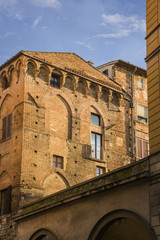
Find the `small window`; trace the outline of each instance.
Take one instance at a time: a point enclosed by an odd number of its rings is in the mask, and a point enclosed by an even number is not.
[[[103,167],[97,166],[96,169],[96,176],[99,176],[105,173],[105,168]]]
[[[58,156],[54,155],[53,158],[53,166],[54,168],[58,168],[63,169],[63,157]]]
[[[148,122],[148,108],[146,106],[138,105],[137,106],[137,120],[141,122],[146,123]]]
[[[102,72],[108,76],[108,69],[107,69]]]
[[[102,139],[101,141],[101,136],[100,134],[92,133],[91,134],[91,157],[94,158],[98,159],[102,159],[102,149],[101,145]]]
[[[138,86],[139,88],[143,88],[144,87],[143,84],[143,79],[139,78],[141,79],[138,79]]]
[[[11,209],[11,186],[9,186],[9,187],[5,189],[0,191],[0,215],[4,215],[10,213]]]
[[[2,140],[8,139],[11,135],[11,131],[12,119],[12,114],[9,114],[9,115],[2,119]]]
[[[91,123],[94,125],[100,126],[100,116],[93,113],[91,113]]]
[[[52,74],[50,81],[50,86],[51,86],[55,88],[60,88],[60,76]]]

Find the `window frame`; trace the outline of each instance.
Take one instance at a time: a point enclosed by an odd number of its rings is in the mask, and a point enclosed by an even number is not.
[[[148,107],[141,104],[137,104],[137,121],[140,122],[147,124],[148,124]],[[147,114],[146,118],[143,114],[138,114],[138,106],[143,107],[145,110],[146,108]]]
[[[64,158],[62,156],[54,155],[53,156],[53,168],[65,169],[64,168]],[[61,161],[62,162],[58,162],[59,158]],[[60,168],[59,166],[60,163]]]
[[[102,134],[97,133],[95,132],[91,132],[91,158],[98,159],[98,160],[102,160]],[[98,154],[97,148],[99,147],[97,144],[97,139],[98,135],[100,138],[100,150]],[[94,140],[95,144],[92,144],[92,139],[93,139],[92,137],[94,133],[95,137]],[[100,156],[97,155],[100,154]]]
[[[91,124],[97,126],[101,126],[101,122],[100,115],[99,115],[95,113],[92,113],[91,111]],[[98,122],[98,124],[94,124],[93,121],[92,115],[93,117],[97,117],[98,119],[99,124]]]
[[[101,166],[96,166],[96,176],[98,176],[102,175],[106,172],[106,168]],[[102,169],[102,174],[101,172]],[[98,171],[97,172],[97,170],[98,170]]]
[[[56,89],[60,89],[60,80],[61,76],[57,74],[53,73],[52,74],[50,80],[50,86],[56,88]],[[57,78],[58,79],[57,84],[55,80],[55,79]],[[52,81],[52,79],[53,79],[53,80]]]

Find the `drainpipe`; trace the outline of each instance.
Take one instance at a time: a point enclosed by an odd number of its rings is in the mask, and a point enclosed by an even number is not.
[[[132,157],[134,160],[135,154],[135,136],[134,121],[134,112],[133,114],[134,106],[134,89],[133,91],[134,85],[134,75],[137,70],[137,67],[135,67],[135,68],[131,75],[131,123],[132,139]]]

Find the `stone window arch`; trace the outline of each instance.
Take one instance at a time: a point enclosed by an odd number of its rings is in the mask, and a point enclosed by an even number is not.
[[[10,83],[9,80],[6,75],[6,72],[3,72],[1,76],[1,85],[2,91],[3,91],[10,87]]]
[[[103,89],[102,88],[101,96],[101,100],[105,102],[107,105],[108,107],[109,105],[109,92],[107,90]]]
[[[81,78],[78,82],[77,88],[76,91],[84,95],[85,95],[85,87],[86,89],[85,83]]]
[[[75,80],[72,76],[68,75],[67,74],[65,81],[64,87],[72,91],[74,91],[74,84]]]
[[[119,99],[117,94],[113,92],[112,97],[112,101],[111,101],[113,105],[117,106],[118,108],[119,104],[118,102],[119,102],[118,98]]]
[[[44,66],[46,65],[41,65],[40,68],[39,72],[38,77],[47,83],[48,83],[49,79],[49,72],[50,72],[48,68],[49,67]]]
[[[30,60],[29,59],[27,66],[27,74],[33,77],[35,76],[36,67],[36,63],[34,61]]]
[[[97,97],[97,91],[98,93],[97,88],[97,86],[96,85],[91,83],[90,85],[89,94],[90,96],[96,99]]]

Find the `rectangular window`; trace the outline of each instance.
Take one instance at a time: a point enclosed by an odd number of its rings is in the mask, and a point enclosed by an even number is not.
[[[93,113],[91,113],[91,123],[95,125],[100,126],[100,116]]]
[[[100,134],[92,133],[91,134],[91,157],[93,158],[100,159],[102,158],[102,154],[101,141],[102,143],[101,139],[101,135]]]
[[[137,120],[141,122],[146,123],[148,122],[148,108],[145,106],[144,106],[137,104]]]
[[[12,118],[12,114],[9,114],[9,115],[3,118],[2,121],[2,140],[4,140],[10,137],[11,136],[11,132]]]
[[[4,215],[10,213],[11,211],[11,186],[7,187],[9,188],[0,191],[0,215]]]
[[[105,173],[105,168],[103,167],[97,166],[96,169],[96,176],[99,176]]]
[[[58,168],[63,169],[63,157],[58,156],[54,155],[53,156],[53,166],[54,168]]]
[[[143,139],[137,138],[136,139],[136,156],[138,159],[143,158],[148,156],[149,152],[149,145],[148,141]]]
[[[143,88],[143,79],[139,78],[141,79],[138,79],[138,86],[139,88]]]

